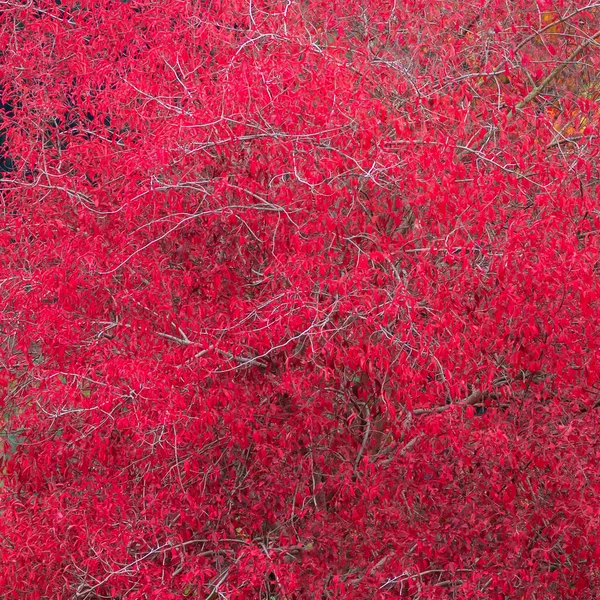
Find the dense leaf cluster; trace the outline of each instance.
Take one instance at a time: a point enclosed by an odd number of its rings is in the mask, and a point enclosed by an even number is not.
[[[0,13],[0,295],[0,382],[2,450],[0,500],[0,596],[8,598],[207,598],[299,600],[317,598],[595,598],[600,591],[599,346],[597,103],[599,4],[513,0],[505,2],[326,0],[8,0]]]

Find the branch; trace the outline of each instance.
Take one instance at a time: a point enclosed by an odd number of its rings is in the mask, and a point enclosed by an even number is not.
[[[417,415],[426,414],[434,414],[444,412],[456,406],[466,407],[481,403],[484,397],[484,392],[477,390],[475,390],[467,397],[457,403],[445,405],[430,409],[417,409],[413,410],[413,414]]]
[[[186,337],[185,338],[181,338],[164,333],[160,332],[156,332],[157,336],[182,345],[189,345],[194,343]]]
[[[366,426],[361,447],[356,458],[354,468],[356,474],[358,473],[358,469],[367,445],[370,436],[371,428],[370,410],[368,406],[369,405],[365,405],[366,417]]]
[[[413,448],[416,443],[422,436],[423,435],[419,434],[408,442],[400,451],[398,454],[401,457],[405,456],[407,452],[408,452]]]
[[[563,71],[566,66],[570,64],[600,36],[600,31],[597,31],[594,35],[587,39],[575,49],[567,59],[555,67],[553,71],[522,100],[511,109],[508,114],[509,118],[513,117],[516,111],[523,108],[541,94],[546,87]],[[580,12],[600,6],[600,4],[590,4],[550,24],[526,38],[515,49],[515,53],[530,41],[548,29],[571,18]],[[489,140],[490,134],[488,133],[484,138],[477,141],[473,148],[463,148],[457,155],[458,162],[463,159],[468,151],[476,151]],[[503,60],[494,70],[494,74],[507,60]]]
[[[223,350],[217,349],[216,351],[223,356],[229,359],[239,363],[243,365],[252,365],[257,366],[265,369],[267,365],[263,362],[251,357],[237,356]]]
[[[555,67],[553,71],[537,86],[520,102],[516,105],[514,110],[520,110],[536,98],[564,69],[567,65],[571,63],[600,36],[600,31],[597,31],[593,36],[587,39],[575,49],[567,59]],[[515,111],[511,110],[509,116],[513,115]]]
[[[539,36],[546,31],[558,25],[567,21],[578,14],[587,10],[590,10],[594,8],[600,7],[600,3],[593,3],[577,9],[566,15],[565,16],[554,21],[545,26],[541,29],[535,32],[523,40],[515,47],[514,52],[517,52],[532,40]],[[507,61],[503,61],[504,64]]]

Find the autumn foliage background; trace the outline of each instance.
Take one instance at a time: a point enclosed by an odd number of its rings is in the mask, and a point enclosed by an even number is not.
[[[597,598],[600,591],[599,293],[598,82],[600,3],[523,1],[221,0],[92,1],[8,0],[0,5],[2,167],[0,213],[0,380],[2,451],[0,499],[0,595],[4,598],[171,598],[300,600],[318,598]]]

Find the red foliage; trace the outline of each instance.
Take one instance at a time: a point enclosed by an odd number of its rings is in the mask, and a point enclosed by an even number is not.
[[[0,235],[2,453],[0,594],[6,598],[278,598],[596,598],[600,592],[599,348],[598,210],[596,46],[591,40],[600,27],[598,9],[564,3],[358,0],[77,0],[9,0],[0,15],[2,161]]]

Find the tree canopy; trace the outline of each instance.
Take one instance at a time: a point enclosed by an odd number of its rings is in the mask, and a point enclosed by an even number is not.
[[[390,598],[596,598],[599,592],[600,390],[598,153],[600,3],[524,1],[216,0],[7,0],[0,15],[0,154],[0,379],[2,454],[0,482],[0,594],[7,598],[171,598],[292,600]]]

